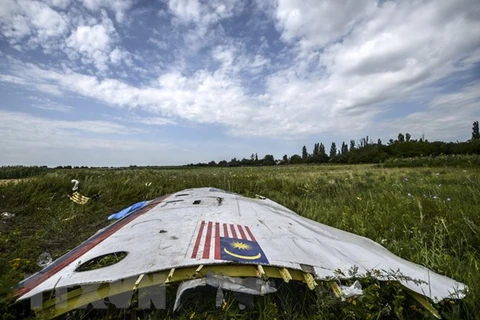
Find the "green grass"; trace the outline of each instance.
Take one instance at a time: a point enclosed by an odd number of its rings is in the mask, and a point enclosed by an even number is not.
[[[187,188],[211,186],[253,197],[257,194],[265,196],[310,219],[367,237],[382,244],[397,255],[467,284],[470,290],[466,299],[459,301],[446,301],[435,305],[444,319],[476,319],[480,302],[480,168],[475,166],[460,167],[386,168],[367,165],[355,166],[316,166],[301,165],[247,168],[126,169],[97,169],[55,170],[27,180],[0,184],[0,213],[7,212],[15,214],[13,218],[0,220],[0,295],[5,296],[24,275],[38,271],[36,259],[43,252],[49,252],[55,260],[109,223],[106,219],[108,215],[134,203]],[[256,299],[256,308],[248,311],[240,311],[234,302],[234,297],[228,295],[225,309],[215,309],[213,296],[211,302],[203,296],[193,301],[179,314],[172,315],[170,311],[111,310],[98,316],[130,318],[134,316],[157,319],[174,317],[178,318],[245,319],[251,318],[270,319],[316,318],[323,319],[404,319],[429,317],[428,313],[417,304],[397,285],[380,283],[372,279],[362,281],[366,294],[360,299],[344,302],[332,297],[328,288],[316,295],[301,288],[283,286],[278,294]],[[72,203],[67,196],[71,189],[70,179],[80,179],[80,192],[85,195],[100,194],[100,198],[83,206]],[[0,304],[0,312],[5,318],[17,316],[20,311],[11,305],[11,300],[4,298]],[[79,311],[72,316],[78,319],[84,317],[86,311]]]

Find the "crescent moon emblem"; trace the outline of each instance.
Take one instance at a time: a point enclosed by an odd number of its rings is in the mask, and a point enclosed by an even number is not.
[[[256,260],[262,257],[261,253],[256,254],[258,255],[253,256],[249,256],[239,255],[231,252],[225,248],[224,247],[224,252],[227,253],[227,254],[240,259],[251,260]]]

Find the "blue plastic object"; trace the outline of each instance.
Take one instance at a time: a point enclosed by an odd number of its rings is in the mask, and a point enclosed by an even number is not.
[[[148,201],[143,201],[136,203],[116,213],[109,216],[108,219],[109,220],[120,219],[124,217],[130,213],[145,206],[146,205]]]

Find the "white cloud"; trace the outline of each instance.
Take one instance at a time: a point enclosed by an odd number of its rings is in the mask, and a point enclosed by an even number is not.
[[[55,86],[60,90],[66,92],[73,92],[83,96],[96,99],[110,105],[132,108],[139,108],[157,114],[172,114],[188,120],[203,123],[219,123],[231,125],[236,125],[236,121],[242,119],[241,124],[248,120],[248,114],[255,111],[248,108],[252,103],[241,87],[236,81],[221,73],[210,73],[206,71],[199,71],[190,79],[179,74],[171,73],[162,75],[158,80],[159,86],[138,88],[117,80],[107,78],[100,80],[93,76],[84,75],[70,71],[66,73],[46,70],[33,65],[18,66],[16,74],[30,83],[32,87],[38,88],[39,84]],[[13,79],[18,82],[17,78]]]
[[[34,47],[39,45],[45,48],[49,49],[49,41],[66,33],[68,29],[67,23],[62,15],[52,9],[44,3],[36,1],[30,1],[18,0],[20,1],[5,0],[0,7],[0,32],[13,44],[18,43],[27,36],[30,36],[29,40],[29,44]]]
[[[110,134],[127,134],[136,131],[134,130],[116,123],[104,121],[89,121],[85,120],[71,121],[58,120],[35,117],[25,113],[15,112],[0,110],[0,127],[4,134],[5,133],[10,130],[12,132],[17,131],[25,134],[30,133],[32,137],[36,134],[45,135],[83,133]]]
[[[61,164],[76,164],[99,165],[106,162],[109,157],[115,156],[119,157],[123,154],[138,150],[138,142],[133,140],[125,139],[126,134],[136,131],[115,123],[103,121],[72,121],[56,120],[32,116],[28,114],[0,110],[0,134],[2,138],[2,144],[0,144],[0,153],[3,155],[0,164],[25,164],[29,165],[38,164],[56,165]],[[117,136],[123,137],[120,144]],[[110,163],[115,164],[115,159],[110,159]]]
[[[93,63],[99,71],[104,71],[108,70],[107,63],[110,54],[113,62],[117,62],[116,58],[120,59],[121,51],[118,50],[114,52],[109,52],[113,42],[111,38],[115,31],[112,25],[108,23],[108,18],[106,19],[107,23],[97,24],[93,26],[88,26],[86,25],[77,27],[66,41],[68,47],[72,48],[82,56],[86,63]]]
[[[415,137],[419,137],[426,133],[426,138],[432,141],[434,140],[449,141],[458,139],[463,140],[470,139],[469,135],[473,121],[478,120],[480,107],[480,83],[478,81],[457,92],[439,95],[431,101],[426,111],[412,113],[404,118],[392,121],[384,125],[395,132],[407,132],[411,134]]]
[[[34,103],[32,103],[32,107],[39,109],[52,111],[63,112],[68,112],[73,110],[73,107],[58,103],[51,100],[45,97],[32,96],[28,98]]]
[[[245,73],[258,74],[264,70],[270,63],[270,59],[260,54],[249,54],[245,48],[244,44],[232,41],[232,42],[216,46],[212,48],[212,58],[220,63],[221,65],[217,72],[218,73],[228,74],[233,77],[237,76],[241,72]]]
[[[102,8],[105,8],[112,11],[115,15],[116,22],[123,22],[125,15],[126,11],[133,5],[132,1],[128,0],[83,0],[83,5],[87,8],[92,11],[97,11]]]
[[[71,0],[41,0],[47,4],[51,7],[55,7],[63,10],[67,9],[71,2]]]
[[[215,0],[203,2],[196,0],[169,0],[168,5],[170,13],[176,18],[174,22],[180,25],[188,26],[189,30],[184,34],[183,38],[190,49],[196,51],[212,42],[212,38],[216,38],[215,34],[219,31],[212,30],[218,22],[227,18],[231,17],[241,11],[244,5],[243,1],[229,0],[225,1]]]
[[[0,76],[0,80],[51,93],[76,94],[97,100],[113,107],[140,109],[151,114],[160,123],[171,118],[205,124],[219,124],[225,126],[231,135],[280,137],[285,140],[326,132],[361,134],[372,129],[392,103],[417,94],[440,79],[457,79],[459,71],[471,70],[473,64],[479,61],[480,38],[475,30],[480,30],[480,19],[473,9],[476,0],[400,1],[295,1],[280,0],[275,5],[267,6],[281,35],[281,43],[263,39],[265,50],[254,52],[243,38],[228,39],[219,23],[240,13],[244,3],[215,1],[171,0],[168,4],[168,12],[174,16],[172,30],[187,39],[185,47],[177,43],[166,55],[175,56],[173,63],[159,55],[158,60],[143,66],[145,73],[151,76],[141,84],[130,79],[126,82],[112,77],[113,72],[107,74],[108,64],[126,63],[135,72],[142,69],[132,63],[145,60],[140,49],[131,55],[122,47],[112,21],[104,13],[103,20],[76,26],[66,41],[69,55],[74,61],[78,57],[86,64],[92,63],[102,72],[87,76],[80,66],[75,72],[66,67],[56,68],[13,62],[9,71]],[[112,9],[103,1],[84,0],[84,4],[91,10]],[[193,58],[184,53],[186,48],[206,48]],[[455,113],[457,120],[465,124],[472,111]],[[472,104],[464,103],[457,106],[469,111]],[[469,93],[459,90],[457,101]],[[167,48],[167,42],[156,42],[160,46]],[[143,39],[155,43],[157,38]],[[26,32],[19,28],[19,37]],[[259,38],[265,35],[259,31]]]
[[[5,37],[13,43],[15,43],[31,33],[30,27],[27,18],[22,14],[23,12],[22,8],[13,0],[6,0],[0,7],[0,30],[3,36]]]
[[[159,141],[161,137],[156,137],[156,142],[149,142],[140,137],[136,138],[130,134],[137,130],[111,122],[101,121],[63,121],[31,116],[27,114],[0,110],[0,135],[2,139],[0,146],[0,165],[22,164],[27,165],[72,165],[107,166],[144,165],[178,165],[195,161],[200,158],[205,161],[211,158],[211,150],[196,144],[180,146],[174,143]]]
[[[362,20],[376,5],[376,1],[364,0],[330,1],[328,0],[278,0],[275,10],[274,15],[277,21],[278,28],[282,33],[282,39],[288,42],[298,42],[303,46],[308,48],[315,47],[321,47],[327,44],[338,40],[349,33],[358,22]]]
[[[469,70],[476,59],[467,59],[480,44],[476,30],[480,30],[480,20],[470,11],[476,1],[388,1],[380,4],[375,1],[328,2],[324,1],[278,1],[274,14],[278,28],[282,33],[282,39],[293,46],[294,63],[287,67],[267,77],[266,99],[271,103],[274,114],[289,115],[288,120],[283,120],[285,127],[293,126],[311,133],[331,130],[340,131],[353,125],[352,130],[364,131],[375,122],[382,110],[382,104],[413,94],[417,90],[455,73],[460,70]],[[263,131],[270,128],[279,133],[274,127],[262,126]]]
[[[109,56],[110,62],[114,64],[114,65],[118,65],[122,63],[127,65],[129,66],[133,66],[132,58],[130,53],[124,49],[117,46],[110,52]]]
[[[10,75],[6,75],[0,74],[0,81],[2,82],[20,85],[28,85],[29,83],[30,82],[21,77],[14,76]]]
[[[159,48],[164,50],[168,49],[168,47],[167,43],[163,40],[151,37],[148,40],[148,42],[153,44]]]
[[[41,39],[44,39],[50,37],[62,35],[67,29],[67,25],[64,19],[60,14],[39,2],[27,1],[29,2],[22,2],[21,5],[24,9],[32,24],[37,29],[38,35]]]
[[[149,117],[147,118],[136,118],[135,120],[136,122],[148,125],[155,125],[159,126],[168,125],[175,125],[178,123],[177,122],[171,119],[162,117]]]

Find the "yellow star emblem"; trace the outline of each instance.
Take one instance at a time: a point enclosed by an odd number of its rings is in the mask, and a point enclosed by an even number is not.
[[[249,245],[245,243],[240,242],[236,241],[238,242],[234,242],[232,245],[234,248],[243,250],[247,250],[251,249],[250,245]]]

